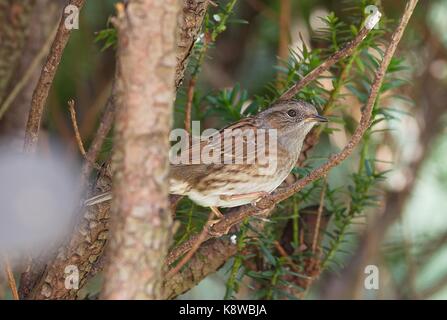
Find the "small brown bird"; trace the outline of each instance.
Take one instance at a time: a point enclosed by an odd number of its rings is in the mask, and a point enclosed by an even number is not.
[[[170,194],[186,195],[193,201],[202,206],[211,208],[216,215],[221,215],[217,207],[234,207],[252,203],[275,190],[286,178],[297,162],[305,137],[316,123],[329,121],[324,117],[318,115],[316,108],[311,104],[301,100],[278,101],[267,109],[252,117],[245,118],[224,128],[204,141],[196,149],[202,157],[204,153],[213,157],[213,161],[181,164],[170,164]],[[111,193],[97,196],[86,201],[86,205],[91,205],[111,199]],[[194,152],[194,146],[188,150]]]

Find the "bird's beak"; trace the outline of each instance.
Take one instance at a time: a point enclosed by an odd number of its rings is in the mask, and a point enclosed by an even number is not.
[[[308,116],[305,120],[305,122],[328,122],[328,120],[327,118],[320,115],[312,115]]]

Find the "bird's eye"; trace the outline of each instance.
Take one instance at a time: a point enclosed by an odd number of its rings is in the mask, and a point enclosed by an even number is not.
[[[295,117],[297,114],[295,110],[291,109],[292,110],[287,111],[287,114],[291,117]]]

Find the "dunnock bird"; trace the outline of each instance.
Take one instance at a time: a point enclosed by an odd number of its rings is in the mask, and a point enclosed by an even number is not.
[[[318,115],[316,108],[311,104],[301,100],[289,100],[276,102],[267,109],[252,117],[245,118],[226,127],[199,144],[195,145],[200,155],[207,147],[215,156],[214,161],[203,163],[170,164],[170,194],[185,195],[198,204],[205,207],[210,207],[217,216],[222,216],[217,207],[234,207],[254,202],[273,191],[284,181],[297,162],[305,137],[317,122],[327,122],[326,118]],[[86,205],[91,205],[111,199],[111,193],[97,196],[86,201]],[[230,136],[236,142],[228,148],[224,140]],[[259,154],[266,154],[267,161],[260,163]],[[194,154],[194,145],[188,150],[190,154]],[[243,149],[235,147],[239,140]],[[274,152],[269,148],[275,144]],[[273,140],[271,134],[274,130]],[[247,161],[250,156],[252,161]]]

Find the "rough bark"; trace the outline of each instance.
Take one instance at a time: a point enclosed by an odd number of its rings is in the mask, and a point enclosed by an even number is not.
[[[116,92],[117,113],[115,123],[115,141],[113,161],[114,198],[112,204],[111,236],[109,246],[109,263],[106,269],[102,297],[106,299],[160,299],[162,295],[162,285],[164,260],[172,239],[173,230],[168,198],[169,188],[167,179],[169,168],[169,134],[172,122],[172,109],[175,96],[176,41],[177,17],[180,8],[178,0],[133,0],[124,8],[118,7],[118,16],[115,22],[118,33]]]
[[[207,8],[209,1],[207,0],[183,0],[183,17],[180,22],[179,27],[178,48],[177,57],[176,76],[175,81],[176,87],[179,87],[183,79],[184,72],[187,66],[187,62],[199,33]]]
[[[182,270],[182,271],[167,279],[164,284],[164,299],[172,299],[196,286],[200,281],[210,274],[215,273],[226,261],[237,253],[237,246],[231,243],[228,238],[221,238],[211,240],[202,245],[194,256]]]
[[[67,245],[60,248],[57,255],[44,270],[34,267],[40,271],[35,285],[30,286],[34,289],[29,293],[23,292],[23,298],[32,299],[75,299],[79,289],[66,289],[65,284],[65,268],[70,265],[77,266],[79,273],[79,283],[78,287],[81,289],[91,274],[95,274],[97,269],[102,267],[103,261],[99,259],[102,257],[108,235],[110,211],[110,203],[102,203],[92,207],[88,207],[73,232],[73,236]],[[96,184],[92,193],[102,193],[110,191],[112,180],[110,166],[104,166],[99,174]]]

